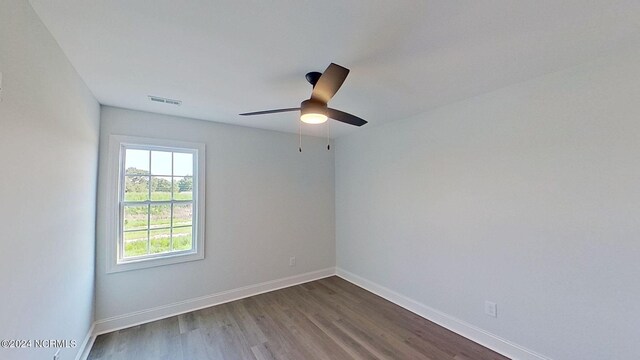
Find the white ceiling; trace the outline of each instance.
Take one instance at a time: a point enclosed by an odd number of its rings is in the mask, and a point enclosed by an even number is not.
[[[101,104],[296,133],[298,129],[297,113],[290,113],[241,118],[237,113],[284,107],[295,107],[310,95],[311,86],[303,78],[308,71],[323,71],[331,61],[351,69],[351,74],[329,105],[367,119],[369,127],[408,117],[426,110],[577,64],[616,49],[635,45],[640,37],[640,0],[468,0],[401,1],[343,0],[218,1],[208,0],[179,1],[155,0],[30,0],[33,6]],[[149,102],[147,94],[183,100],[180,107]],[[335,137],[359,130],[355,127],[333,122],[330,129]],[[304,133],[322,136],[324,127],[304,124]]]

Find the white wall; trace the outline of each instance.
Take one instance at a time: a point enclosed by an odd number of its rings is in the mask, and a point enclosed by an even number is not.
[[[447,314],[554,359],[636,359],[640,353],[640,128],[640,51],[629,51],[443,107],[414,118],[364,130],[336,142],[336,214],[337,266]],[[499,303],[497,320],[482,314],[485,299]]]
[[[117,273],[106,274],[104,208],[107,184],[104,176],[100,176],[99,191],[96,296],[96,319],[101,320],[254,284],[335,266],[334,207],[334,152],[326,150],[325,139],[303,137],[304,152],[298,153],[298,139],[295,135],[102,106],[101,119],[100,175],[106,173],[107,147],[110,134],[163,138],[206,143],[206,219],[205,260]],[[297,266],[289,267],[289,256],[297,256]]]
[[[84,341],[93,319],[96,186],[99,116],[99,106],[26,0],[0,0],[0,70],[3,74],[3,95],[0,110],[0,339],[51,339]],[[0,348],[0,359],[51,359],[56,349],[31,349],[9,350]],[[61,359],[74,359],[78,348],[60,350]]]

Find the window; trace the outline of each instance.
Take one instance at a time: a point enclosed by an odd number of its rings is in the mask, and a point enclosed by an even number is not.
[[[111,201],[111,226],[108,242],[108,272],[122,271],[200,259],[204,258],[204,153],[204,144],[118,136],[112,136],[110,143],[110,155]]]

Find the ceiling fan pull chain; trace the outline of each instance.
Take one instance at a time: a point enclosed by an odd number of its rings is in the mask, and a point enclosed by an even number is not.
[[[299,151],[301,154],[302,150],[302,146],[301,133],[301,123],[302,122],[298,121],[299,127]]]
[[[327,144],[327,150],[330,150],[330,122],[328,121],[326,122],[326,126]]]

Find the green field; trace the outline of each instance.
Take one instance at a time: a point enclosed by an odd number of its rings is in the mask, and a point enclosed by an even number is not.
[[[125,201],[145,201],[149,200],[149,192],[125,192]],[[171,200],[171,192],[155,191],[151,193],[151,201],[167,201]],[[193,200],[192,192],[174,192],[173,197],[174,200]]]
[[[125,233],[125,251],[124,256],[128,257],[169,252],[171,244],[170,239],[171,237],[169,228],[160,230],[154,230],[150,231],[149,243],[147,240],[147,231],[137,232]],[[173,228],[173,251],[190,250],[192,246],[192,227],[184,228]],[[148,244],[151,249],[146,249]]]
[[[124,258],[150,254],[164,253],[174,251],[190,250],[192,246],[192,204],[164,204],[152,205],[143,204],[139,205],[125,205],[124,212]],[[149,193],[130,192],[129,201],[146,201]],[[151,200],[171,200],[171,192],[154,192]],[[182,193],[174,193],[174,198],[181,200],[191,200],[191,191]]]

